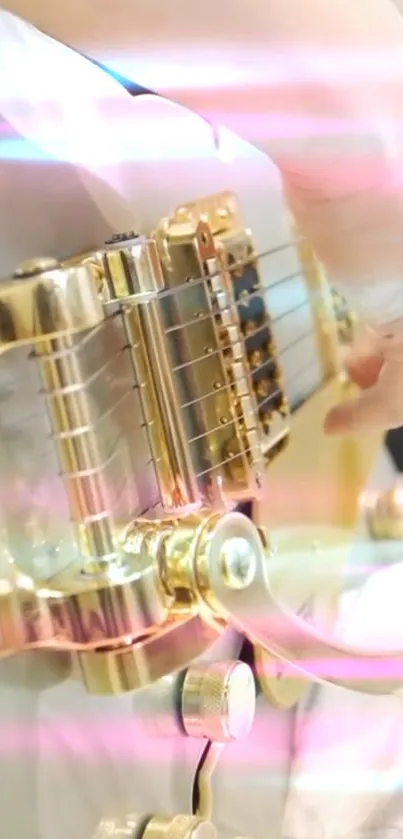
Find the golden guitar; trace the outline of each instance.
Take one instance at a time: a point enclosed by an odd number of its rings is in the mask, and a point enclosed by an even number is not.
[[[265,835],[269,821],[278,836],[286,777],[284,762],[292,724],[291,708],[312,680],[333,682],[357,690],[389,693],[402,681],[398,674],[377,682],[368,666],[354,672],[355,651],[337,643],[332,632],[345,557],[379,440],[328,440],[321,431],[324,413],[348,386],[343,380],[337,319],[328,283],[307,244],[299,239],[286,208],[277,171],[261,152],[224,129],[218,132],[196,115],[162,98],[146,94],[133,97],[86,60],[37,34],[39,51],[49,48],[49,73],[60,82],[64,70],[71,80],[69,97],[80,77],[77,114],[62,85],[60,112],[43,113],[42,134],[34,119],[29,140],[23,138],[25,111],[3,108],[1,176],[3,206],[0,301],[0,466],[2,479],[0,624],[3,781],[0,802],[6,833],[16,839],[165,838]],[[257,811],[259,760],[264,761],[265,805],[250,827],[250,813]],[[107,101],[108,119],[100,109],[91,123],[91,108]],[[319,595],[320,610],[313,621],[311,605]],[[77,164],[76,149],[84,150],[84,163]],[[38,91],[38,114],[46,98]]]

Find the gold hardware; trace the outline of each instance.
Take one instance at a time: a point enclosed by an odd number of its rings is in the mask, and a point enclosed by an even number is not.
[[[63,268],[54,259],[39,259],[26,262],[17,268],[14,278],[0,284],[0,353],[20,345],[40,341],[42,337],[51,338],[82,332],[100,324],[104,317],[101,303],[98,296],[91,267],[87,265],[80,265],[70,268]]]
[[[112,695],[141,689],[156,682],[165,676],[182,670],[206,651],[220,636],[222,629],[217,622],[216,627],[207,624],[197,615],[185,615],[183,619],[179,613],[176,618],[172,617],[153,634],[127,645],[108,649],[82,651],[78,656],[84,683],[89,693],[100,695]]]
[[[159,480],[163,506],[168,509],[182,508],[199,503],[202,496],[202,488],[198,487],[197,476],[192,461],[183,420],[183,413],[180,409],[180,402],[171,369],[171,360],[161,312],[161,305],[151,300],[148,304],[131,311],[127,316],[127,321],[131,329],[137,328],[138,344],[142,350],[148,375],[147,384],[142,395],[143,400],[152,398],[154,403],[154,415],[149,427],[149,437]],[[136,360],[136,349],[133,353]]]
[[[364,508],[368,525],[372,538],[376,540],[394,540],[399,541],[403,540],[403,487],[398,484],[384,492],[364,493],[361,500],[362,507]]]
[[[66,550],[71,562],[63,571],[25,575],[10,556],[11,577],[0,586],[1,656],[26,648],[77,653],[87,690],[102,694],[135,690],[188,666],[211,646],[229,622],[270,655],[292,660],[296,650],[276,635],[274,616],[283,622],[284,616],[267,585],[270,546],[264,546],[256,525],[232,510],[241,500],[256,500],[261,495],[265,466],[289,438],[289,410],[255,251],[234,196],[225,193],[181,208],[149,238],[130,233],[60,264],[50,258],[25,262],[0,289],[0,350],[12,350],[25,343],[42,381],[41,406],[49,418],[51,435],[74,534]],[[229,739],[247,722],[237,716],[232,705],[233,687],[244,665],[218,672],[189,669],[183,701],[185,727],[207,737]],[[263,614],[263,596],[269,614],[268,627],[263,631],[253,612]],[[198,691],[198,721],[188,711]],[[304,626],[301,644],[309,645],[313,639]],[[271,468],[274,476],[279,467],[280,457]]]
[[[51,257],[40,257],[27,260],[21,263],[14,272],[14,278],[21,278],[25,279],[46,272],[56,270],[60,268],[60,263],[55,259]]]
[[[167,335],[168,357],[179,397],[178,402],[179,413],[188,429],[188,444],[201,497],[211,504],[233,503],[240,495],[254,496],[258,490],[254,471],[262,472],[261,456],[254,437],[257,421],[250,385],[247,380],[247,364],[234,300],[228,276],[223,269],[210,228],[206,222],[192,216],[183,222],[183,207],[180,214],[163,223],[156,234],[156,238],[169,254],[168,268],[163,261],[165,282],[172,293],[161,299],[160,309]],[[237,485],[233,486],[234,465],[237,473]],[[235,451],[234,463],[227,453],[231,449]],[[236,403],[240,404],[242,398],[242,411],[237,410]],[[234,439],[240,443],[234,448],[232,444]]]
[[[3,630],[1,656],[29,648],[76,651],[88,689],[103,693],[134,689],[178,667],[184,667],[211,644],[223,627],[220,619],[206,613],[206,622],[198,618],[192,559],[206,526],[213,539],[214,523],[227,515],[223,511],[211,522],[211,506],[225,507],[216,462],[208,467],[209,445],[200,445],[196,426],[192,427],[179,398],[186,399],[183,377],[175,376],[174,360],[168,351],[168,326],[163,294],[158,298],[163,282],[154,242],[124,235],[103,249],[81,255],[61,265],[50,259],[35,260],[20,266],[8,287],[12,304],[20,302],[20,293],[31,302],[39,289],[37,325],[26,336],[34,345],[34,357],[39,369],[76,541],[72,546],[72,563],[62,572],[36,580],[14,568],[12,584],[3,586],[0,598],[0,622]],[[211,348],[221,359],[211,384],[222,381],[215,414],[209,414],[212,439],[221,444],[217,429],[219,425],[239,441],[239,457],[250,467],[241,443],[238,419],[228,395],[237,376],[227,378],[227,359],[234,351],[228,336],[235,327],[225,295],[226,286],[216,282],[218,262],[209,227],[201,221],[193,232],[198,271],[204,271],[203,284],[211,333],[203,336],[204,347],[211,337]],[[136,446],[136,427],[129,418],[139,415],[139,404],[134,402],[137,384],[160,494],[157,507],[164,518],[138,519],[140,486],[132,484],[142,478],[131,458]],[[179,644],[178,654],[162,655],[168,644]],[[199,373],[186,382],[202,386],[204,381]],[[181,518],[168,519],[167,513],[182,510]],[[189,402],[197,403],[199,395],[196,387]],[[46,303],[56,300],[49,316]],[[218,338],[217,317],[224,330]],[[238,399],[244,421],[247,410]],[[202,511],[201,504],[210,504],[210,511]],[[183,630],[188,632],[188,643],[183,642]],[[218,316],[209,296],[213,294]]]
[[[194,281],[210,268],[214,307],[219,310],[221,348],[224,353],[224,369],[219,372],[220,356],[213,338],[206,344],[207,331],[212,320],[208,313],[208,301],[191,316],[188,309],[182,307],[180,321],[189,323],[189,331],[183,330],[183,340],[191,350],[190,357],[199,361],[192,365],[191,376],[211,382],[211,391],[217,390],[213,382],[223,379],[226,384],[220,396],[223,407],[226,399],[230,395],[230,410],[220,410],[218,424],[232,430],[232,437],[219,435],[213,425],[217,402],[199,401],[198,412],[215,431],[208,436],[209,455],[221,452],[221,465],[227,466],[220,476],[225,498],[240,498],[260,492],[264,457],[276,452],[279,441],[288,435],[288,407],[283,390],[270,323],[263,297],[257,262],[250,234],[244,227],[236,198],[232,193],[222,193],[179,208],[170,220],[165,220],[156,235],[160,248],[169,258],[164,266],[166,283],[172,286],[185,280]],[[210,249],[210,260],[203,262],[195,244],[195,231],[202,222],[205,226],[206,243]],[[250,298],[257,300],[261,315],[253,335],[248,314]],[[267,377],[270,382],[270,393],[261,400],[256,393],[257,382]],[[274,417],[270,426],[262,422],[262,409],[270,402]],[[200,343],[194,320],[203,318]],[[259,349],[249,349],[249,339],[255,342],[258,333]],[[247,272],[251,270],[254,274],[248,279]],[[230,415],[233,420],[223,422]],[[209,364],[214,373],[209,374]]]
[[[20,650],[38,647],[59,650],[82,650],[122,644],[126,645],[132,637],[141,636],[165,622],[171,601],[164,591],[153,559],[144,554],[140,555],[125,555],[120,563],[108,564],[103,573],[84,573],[80,567],[71,566],[52,581],[52,585],[34,584],[31,578],[17,572],[7,586],[3,584],[0,597],[1,656],[9,655]]]
[[[257,416],[257,423],[253,430],[253,440],[252,447],[257,446],[261,455],[271,461],[278,450],[279,441],[289,435],[289,412],[277,356],[277,352],[259,270],[259,264],[250,232],[245,228],[236,197],[231,192],[215,196],[208,197],[189,206],[194,216],[203,213],[209,222],[217,249],[228,276],[231,289],[237,308],[237,316],[242,338],[246,367],[246,378],[249,388],[250,411]],[[270,384],[269,394],[261,397],[257,391],[258,384],[267,380]],[[249,312],[251,304],[259,310],[258,321],[252,320]],[[273,420],[270,426],[262,420],[268,408]],[[247,447],[250,435],[245,431],[244,440]]]
[[[186,666],[212,644],[222,630],[221,615],[216,617],[206,610],[204,617],[196,607],[195,558],[200,552],[215,551],[218,563],[227,539],[233,539],[232,528],[233,514],[205,512],[174,520],[134,522],[121,539],[120,560],[107,562],[103,569],[71,567],[53,579],[51,586],[33,582],[31,578],[18,573],[0,593],[0,625],[2,641],[0,655],[9,655],[23,649],[35,648],[74,651],[78,653],[85,684],[90,691],[104,694],[136,689]],[[227,522],[221,537],[223,521]]]
[[[147,824],[141,839],[217,839],[217,834],[214,826],[209,822],[197,816],[187,815],[178,815],[173,817],[153,816]]]
[[[213,824],[197,816],[191,815],[178,815],[174,816],[156,815],[131,815],[121,819],[104,819],[99,825],[95,834],[91,839],[217,839],[217,834]]]
[[[217,742],[223,742],[246,737],[249,733],[254,719],[256,695],[253,673],[249,667],[242,662],[206,662],[193,664],[186,673],[182,687],[181,700],[181,715],[185,731],[189,736],[203,738]]]
[[[126,299],[130,299],[131,303],[143,301],[154,297],[165,287],[156,242],[143,236],[138,236],[133,232],[113,236],[107,243],[101,255],[105,281],[103,291],[103,299],[108,302]]]

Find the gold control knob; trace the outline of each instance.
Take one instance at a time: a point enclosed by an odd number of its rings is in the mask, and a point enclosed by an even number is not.
[[[197,816],[191,815],[161,816],[162,815],[146,816],[133,815],[120,819],[105,819],[100,823],[93,839],[217,839],[217,833],[213,824]]]
[[[249,734],[254,719],[256,699],[255,683],[251,668],[243,662],[223,662],[205,662],[194,664],[187,670],[183,684],[181,698],[181,712],[184,729],[189,736],[208,739],[217,742],[226,742],[243,738]]]
[[[365,510],[368,528],[373,539],[380,540],[397,540],[399,541],[403,539],[403,485],[397,485],[385,492],[370,494],[362,499],[362,505]]]
[[[213,824],[197,816],[187,815],[178,815],[173,817],[168,817],[154,816],[148,823],[142,835],[142,839],[216,839],[217,833]]]

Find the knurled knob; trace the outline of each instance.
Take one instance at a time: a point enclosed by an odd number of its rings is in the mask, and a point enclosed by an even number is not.
[[[403,488],[400,484],[386,491],[373,494],[369,494],[368,499],[364,497],[363,504],[366,514],[369,532],[372,538],[378,540],[395,540],[400,541],[403,537]]]
[[[95,834],[93,834],[92,839],[141,839],[142,833],[144,829],[144,824],[147,819],[129,816],[122,819],[103,819],[98,826]]]
[[[226,742],[243,738],[249,734],[254,719],[256,700],[256,693],[253,672],[247,664],[239,661],[221,662],[203,662],[192,665],[186,672],[181,695],[181,713],[183,726],[189,736],[208,739],[217,742]]]
[[[173,817],[167,817],[155,816],[148,822],[141,839],[217,839],[217,833],[213,824],[197,816],[189,815],[177,815]]]
[[[134,815],[119,819],[106,819],[101,822],[93,839],[217,839],[217,833],[214,825],[197,816],[191,815],[161,816],[163,815],[143,816]]]

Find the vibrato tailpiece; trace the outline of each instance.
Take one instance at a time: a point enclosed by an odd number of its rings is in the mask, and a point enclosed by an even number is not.
[[[0,594],[0,654],[6,656],[24,649],[49,650],[77,655],[88,691],[103,694],[134,690],[190,666],[231,624],[277,658],[292,661],[301,673],[353,686],[350,678],[334,674],[334,661],[357,659],[355,653],[327,643],[306,623],[279,607],[272,584],[277,575],[295,573],[272,553],[266,537],[236,508],[241,502],[255,499],[261,491],[267,464],[288,440],[289,410],[257,257],[232,195],[181,208],[149,238],[131,233],[117,236],[100,248],[64,262],[41,258],[19,266],[12,278],[0,285],[0,364],[12,357],[30,394],[31,412],[16,429],[2,417],[10,442],[8,475],[10,496],[3,504],[2,580]],[[254,691],[249,669],[216,673],[213,680],[190,669],[183,685],[183,725],[193,733],[223,741],[248,728],[253,715]],[[229,683],[241,685],[248,712],[240,725],[229,703]],[[400,675],[384,681],[356,678],[356,688],[387,692],[401,682]],[[324,581],[312,568],[312,590]],[[212,712],[203,717],[212,690]],[[32,443],[22,451],[18,439],[28,440]]]

